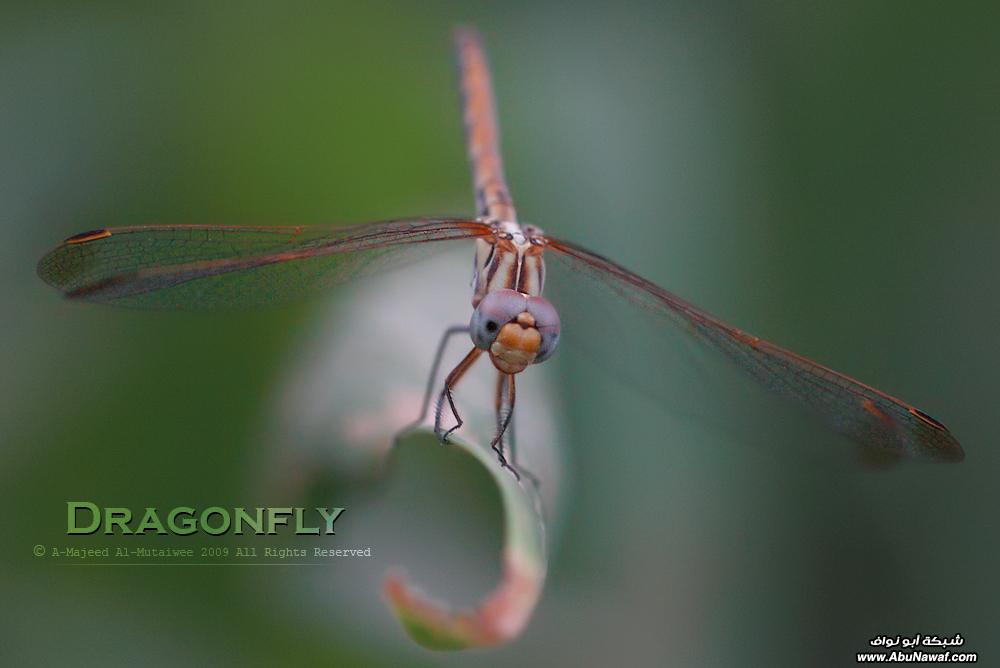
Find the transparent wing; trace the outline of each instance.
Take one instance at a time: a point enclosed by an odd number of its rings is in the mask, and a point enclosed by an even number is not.
[[[144,226],[101,229],[72,236],[43,257],[37,266],[40,277],[69,298],[139,308],[180,309],[212,309],[283,303],[306,297],[367,273],[410,261],[436,242],[474,238],[491,234],[489,226],[473,220],[453,219],[423,219],[371,223],[353,227]]]
[[[573,281],[610,292],[614,301],[652,317],[654,327],[681,332],[700,345],[717,351],[773,394],[796,403],[877,455],[892,457],[904,455],[944,461],[960,461],[964,456],[961,446],[944,425],[916,408],[847,376],[732,326],[609,260],[572,244],[549,238],[546,259],[551,263],[563,264],[574,273]],[[648,376],[672,371],[647,368],[642,373]],[[594,313],[593,318],[612,323],[607,313]],[[573,334],[572,328],[564,326],[565,339]]]

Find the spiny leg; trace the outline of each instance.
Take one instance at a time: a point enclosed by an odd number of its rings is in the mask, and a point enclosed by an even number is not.
[[[497,391],[495,405],[497,421],[497,435],[494,439],[493,449],[497,452],[502,466],[511,470],[519,481],[522,475],[529,480],[535,489],[536,495],[540,492],[540,480],[535,474],[518,464],[516,454],[516,436],[514,406],[514,379],[513,375],[498,373]],[[509,462],[504,453],[505,449],[509,454]],[[507,401],[506,412],[504,412],[505,404],[505,397]]]
[[[435,410],[435,432],[443,442],[447,442],[448,437],[464,423],[457,410],[452,393],[454,387],[478,358],[483,351],[474,347],[450,373],[445,380],[443,389],[438,399]],[[442,433],[441,423],[443,404],[446,397],[450,408],[456,420],[456,424]]]
[[[505,416],[504,412],[505,402],[506,382],[507,374],[498,371],[495,397],[496,435],[493,442],[493,449],[497,451],[502,466],[506,466],[506,460],[503,453],[504,449],[504,438],[499,438],[505,432]],[[499,443],[496,442],[498,437]]]
[[[515,387],[514,374],[502,374],[498,375],[497,392],[495,404],[497,418],[497,432],[490,444],[492,449],[496,452],[501,466],[511,471],[517,480],[520,481],[521,475],[517,468],[509,463],[504,453],[504,437],[512,419],[515,400]]]
[[[434,390],[435,383],[447,344],[453,335],[460,333],[468,333],[469,329],[468,325],[457,325],[449,328],[443,333],[436,352],[424,394],[420,413],[416,420],[402,428],[399,432],[400,435],[417,427],[423,423],[427,415]]]

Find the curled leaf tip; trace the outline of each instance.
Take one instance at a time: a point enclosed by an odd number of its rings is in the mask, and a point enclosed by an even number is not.
[[[504,556],[502,581],[475,609],[456,611],[441,603],[428,598],[409,584],[402,573],[389,573],[384,584],[384,594],[407,631],[416,642],[430,649],[447,650],[493,647],[514,639],[523,631],[538,601],[545,574],[528,560],[519,558],[515,553],[508,551]]]
[[[498,489],[504,511],[504,548],[501,555],[502,575],[500,583],[473,609],[456,610],[445,604],[433,600],[418,591],[398,572],[389,574],[384,583],[384,593],[390,605],[408,633],[417,643],[429,649],[446,650],[495,647],[515,639],[525,628],[539,600],[546,573],[546,555],[544,522],[537,510],[532,498],[513,476],[496,464],[491,451],[455,436],[450,443],[461,452],[472,457],[489,473]],[[397,448],[406,443],[420,443],[438,447],[439,439],[425,426],[405,435],[397,442]]]

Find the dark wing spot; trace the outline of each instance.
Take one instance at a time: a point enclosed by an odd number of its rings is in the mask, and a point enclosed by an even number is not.
[[[64,240],[64,243],[69,244],[76,244],[83,243],[111,236],[111,232],[106,229],[98,229],[77,234],[69,237]]]
[[[934,428],[941,431],[947,431],[947,428],[943,424],[916,408],[911,407],[907,410],[913,415],[925,423]]]

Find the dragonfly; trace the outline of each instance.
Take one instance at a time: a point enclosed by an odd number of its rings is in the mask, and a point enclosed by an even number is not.
[[[500,464],[521,480],[514,450],[505,438],[514,413],[517,375],[551,358],[563,334],[559,312],[542,294],[546,278],[545,258],[555,259],[611,293],[617,301],[651,315],[659,327],[678,328],[778,396],[792,402],[866,448],[892,456],[955,462],[965,457],[960,443],[942,423],[915,407],[848,376],[731,325],[600,254],[544,233],[539,227],[520,223],[504,174],[491,76],[480,35],[472,28],[458,28],[454,35],[463,121],[477,209],[476,217],[400,219],[346,227],[324,226],[269,227],[265,226],[163,225],[103,228],[69,236],[38,263],[39,276],[72,300],[154,309],[208,309],[282,303],[325,291],[344,282],[403,263],[416,249],[439,248],[450,242],[472,242],[476,246],[470,323],[446,330],[433,363],[420,421],[426,419],[435,392],[434,430],[443,441],[463,425],[453,394],[478,359],[486,355],[496,370],[496,432],[490,444]],[[468,334],[472,347],[436,388],[443,350],[454,335]],[[443,429],[444,407],[453,413],[454,426]]]

